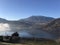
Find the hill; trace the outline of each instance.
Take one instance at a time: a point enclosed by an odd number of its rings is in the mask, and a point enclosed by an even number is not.
[[[23,19],[15,21],[11,21],[1,18],[0,19],[0,25],[2,22],[4,26],[5,23],[9,25],[11,31],[16,31],[25,30],[32,29],[32,27],[36,29],[36,25],[37,27],[39,24],[40,28],[43,24],[44,26],[46,22],[47,23],[55,19],[51,17],[39,16],[33,16]]]
[[[37,23],[46,23],[51,21],[55,19],[51,17],[41,16],[31,16],[29,17],[28,18],[19,20],[20,21],[28,22]]]
[[[57,19],[56,19],[49,23],[45,26],[42,28],[45,30],[53,34],[54,34],[56,39],[60,39],[60,18],[59,18]]]
[[[0,23],[4,23],[8,21],[7,20],[2,18],[0,18]]]

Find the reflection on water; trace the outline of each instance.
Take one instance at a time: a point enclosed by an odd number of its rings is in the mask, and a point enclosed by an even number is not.
[[[33,37],[40,38],[44,38],[53,39],[53,35],[50,34],[43,31],[40,31],[40,34],[39,32],[34,34],[31,34],[26,31],[22,31],[18,32],[20,37]],[[4,31],[6,32],[0,31],[0,35],[7,36],[7,35],[11,36],[14,32],[10,32],[8,31],[9,32]],[[36,30],[36,32],[37,32],[37,31]]]
[[[20,37],[32,37],[32,35],[27,32],[23,31],[19,31],[21,32],[18,32]],[[11,31],[6,32],[8,31],[4,32],[6,31],[0,31],[0,35],[3,36],[10,36],[15,32],[9,32]]]

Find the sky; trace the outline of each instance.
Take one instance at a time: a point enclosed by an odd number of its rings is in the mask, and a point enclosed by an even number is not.
[[[16,20],[29,17],[32,16],[45,16],[49,17],[60,18],[60,0],[0,0],[0,18],[3,18],[9,20]]]

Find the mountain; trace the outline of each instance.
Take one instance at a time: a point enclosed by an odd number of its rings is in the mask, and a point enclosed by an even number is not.
[[[58,18],[51,21],[52,21],[43,25],[44,24],[40,25],[40,24],[36,24],[31,27],[31,30],[35,30],[31,32],[35,34],[38,36],[40,34],[41,31],[43,31],[43,32],[47,32],[48,34],[51,34],[51,36],[49,35],[51,37],[52,36],[52,39],[56,40],[57,42],[60,42],[60,18]],[[40,30],[42,30],[40,31]],[[38,31],[39,30],[39,31]],[[45,36],[46,36],[46,35]]]
[[[10,29],[11,29],[11,31],[30,30],[30,29],[36,29],[38,27],[40,28],[42,25],[44,26],[45,25],[45,23],[51,22],[53,20],[55,19],[51,17],[45,17],[45,16],[32,16],[27,18],[29,18],[21,19],[21,20],[17,20],[17,21],[10,21],[2,18],[0,18],[0,23],[6,23],[7,25],[9,25]],[[6,26],[5,24],[2,24]],[[40,26],[40,27],[39,26]]]
[[[0,23],[4,23],[8,21],[7,20],[2,18],[0,18]]]
[[[59,33],[60,35],[60,18],[56,19],[46,25],[44,28],[45,29],[51,32],[51,31],[56,34],[57,33]]]
[[[55,19],[51,17],[39,16],[33,16],[23,19],[15,21],[11,21],[1,18],[0,17],[0,26],[3,27],[1,25],[3,25],[4,28],[3,29],[5,29],[9,28],[11,32],[12,31],[16,31],[27,30],[31,31],[39,29],[41,29],[41,27],[42,27],[47,24],[47,23],[52,21],[53,20]],[[2,22],[3,24],[1,24]],[[0,29],[1,30],[3,28]]]
[[[55,19],[51,17],[39,16],[30,16],[30,17],[23,19],[22,19],[15,21],[11,21],[1,18],[0,19],[0,23],[3,22],[8,22],[6,23],[11,22],[15,22],[13,23],[17,22],[20,22],[25,23],[23,22],[31,24],[34,23],[46,23],[51,21]]]
[[[32,24],[24,22],[14,21],[8,21],[8,23],[11,29],[10,31],[16,31],[27,30],[31,25],[32,27]]]
[[[30,16],[32,17],[27,17],[29,18],[18,20],[21,21],[27,22],[38,23],[46,23],[51,21],[55,19],[51,17],[39,16]]]
[[[44,25],[43,29],[51,33],[52,34],[54,34],[56,39],[60,39],[60,18],[56,19],[49,23],[45,26]]]

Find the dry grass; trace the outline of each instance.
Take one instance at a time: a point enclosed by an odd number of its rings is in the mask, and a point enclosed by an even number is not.
[[[10,43],[0,42],[0,45],[60,45],[60,43],[52,42],[46,41],[40,42],[42,41],[35,42],[37,41],[23,41],[25,42],[15,43]]]

